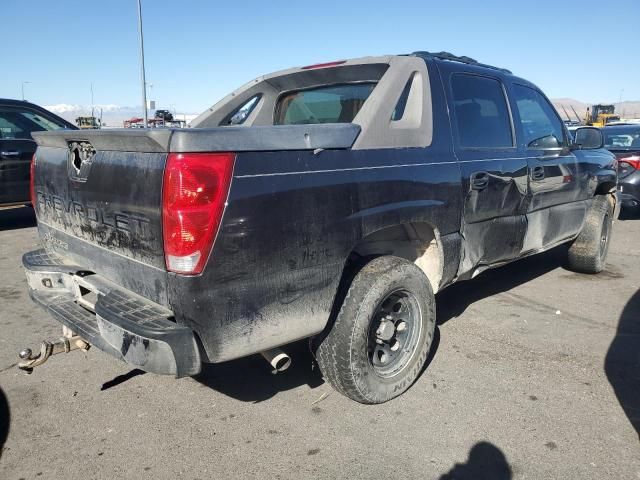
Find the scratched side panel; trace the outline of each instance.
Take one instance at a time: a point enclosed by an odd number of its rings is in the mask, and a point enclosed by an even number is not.
[[[464,239],[464,247],[459,274],[464,278],[478,266],[511,260],[520,255],[527,226],[525,215],[528,202],[528,179],[527,158],[516,152],[506,152],[502,153],[490,152],[475,160],[467,160],[461,164],[462,182],[464,192],[464,220],[461,233]],[[487,183],[485,188],[478,190],[473,187],[471,179],[479,170],[486,173]],[[500,154],[505,158],[492,158]]]
[[[434,147],[429,149],[392,149],[376,151],[348,151],[298,152],[242,153],[237,158],[228,206],[209,263],[201,277],[169,276],[169,297],[180,322],[192,327],[201,337],[210,361],[222,361],[250,354],[318,333],[326,326],[345,262],[353,246],[365,235],[387,226],[413,221],[422,221],[437,226],[442,236],[459,230],[461,205],[459,166],[445,150]]]
[[[465,223],[476,223],[499,217],[521,215],[526,212],[527,205],[528,181],[527,158],[517,158],[515,154],[503,154],[506,158],[495,158],[495,154],[489,153],[485,158],[474,161],[468,161],[461,164],[463,183],[463,188],[466,193],[465,198],[464,213]],[[470,180],[474,173],[480,171],[487,172],[487,186],[482,190],[475,190],[471,184]]]

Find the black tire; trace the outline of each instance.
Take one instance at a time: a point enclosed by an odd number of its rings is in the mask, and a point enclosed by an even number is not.
[[[613,215],[613,206],[608,196],[599,195],[594,198],[590,209],[588,213],[582,230],[579,235],[569,248],[568,259],[570,269],[577,272],[593,274],[601,272],[605,266],[612,231]]]
[[[433,339],[436,322],[435,300],[429,281],[419,268],[407,260],[391,256],[377,257],[364,266],[353,279],[333,325],[316,350],[316,359],[325,378],[337,391],[358,402],[368,404],[377,404],[385,402],[405,392],[415,381],[424,367]],[[383,337],[392,336],[383,342],[380,331]]]

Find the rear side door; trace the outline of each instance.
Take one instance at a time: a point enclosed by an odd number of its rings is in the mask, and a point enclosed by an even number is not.
[[[467,71],[441,63],[448,96],[456,156],[460,162],[464,200],[464,208],[461,229],[465,242],[462,270],[468,272],[477,266],[493,264],[519,257],[526,230],[525,211],[528,191],[527,170],[528,166],[526,158],[517,148],[511,113],[504,82],[497,71],[495,76],[489,75],[483,69],[481,74],[471,69]]]
[[[586,210],[584,202],[578,202],[584,197],[586,177],[582,171],[576,157],[569,147],[570,143],[567,132],[555,109],[543,94],[533,86],[515,83],[512,86],[512,97],[520,146],[527,153],[528,159],[530,194],[527,211],[528,229],[524,247],[524,251],[533,251],[549,247],[571,236],[580,230]]]
[[[54,130],[66,127],[60,124],[38,112],[27,107],[15,106],[0,106],[0,204],[8,204],[29,202],[30,168],[31,159],[36,149],[36,144],[30,134],[35,131]]]

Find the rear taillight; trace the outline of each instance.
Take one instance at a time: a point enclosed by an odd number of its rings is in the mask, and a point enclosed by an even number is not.
[[[220,223],[226,203],[235,157],[234,153],[182,153],[168,155],[164,174],[162,198],[162,213],[164,250],[167,269],[172,272],[193,275],[201,273],[210,254]]]
[[[618,174],[619,178],[624,178],[632,173],[637,170],[640,170],[640,155],[631,155],[631,156],[620,158],[618,160]]]
[[[30,197],[31,203],[34,209],[36,207],[37,201],[35,187],[35,171],[36,159],[36,155],[34,154],[31,160],[30,169]]]
[[[629,165],[633,168],[639,171],[640,167],[640,156],[638,155],[632,155],[632,156],[620,158],[617,162],[622,163],[623,162]]]

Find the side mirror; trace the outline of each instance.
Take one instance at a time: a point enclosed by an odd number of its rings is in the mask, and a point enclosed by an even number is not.
[[[598,128],[594,127],[580,127],[574,131],[574,146],[580,149],[586,150],[589,149],[598,149],[603,147],[604,143],[604,139],[602,131]]]

